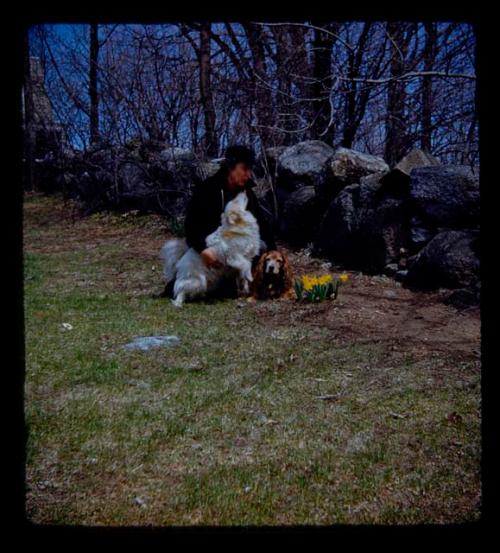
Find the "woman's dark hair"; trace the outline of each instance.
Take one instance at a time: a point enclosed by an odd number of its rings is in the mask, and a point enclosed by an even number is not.
[[[251,148],[241,145],[232,145],[227,148],[225,152],[225,162],[226,166],[230,169],[234,168],[238,163],[244,163],[250,167],[253,167],[255,160],[255,156],[254,152]]]

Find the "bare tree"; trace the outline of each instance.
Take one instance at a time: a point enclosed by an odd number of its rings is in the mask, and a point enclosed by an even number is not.
[[[423,76],[422,95],[422,131],[421,145],[422,149],[430,152],[432,148],[432,112],[433,106],[432,83],[432,76]],[[425,25],[426,39],[424,53],[424,72],[431,72],[434,68],[436,53],[436,42],[437,38],[436,27],[436,23],[426,21]]]
[[[348,52],[348,77],[350,80],[348,84],[348,92],[346,96],[345,108],[346,114],[342,143],[344,147],[351,148],[355,138],[356,132],[363,118],[370,92],[370,88],[366,86],[360,86],[358,82],[354,80],[360,72],[363,59],[366,54],[365,50],[372,23],[364,23],[356,47],[356,49]]]
[[[88,26],[77,25],[60,32],[57,25],[41,25],[33,33],[33,46],[46,65],[46,85],[55,118],[63,125],[72,143],[83,149],[98,137],[113,144],[124,144],[131,140],[149,140],[193,149],[198,155],[215,156],[231,140],[245,141],[257,148],[281,144],[290,144],[306,139],[324,140],[334,147],[342,145],[385,156],[392,165],[412,146],[429,148],[446,163],[478,161],[478,126],[475,112],[474,33],[472,26],[459,23],[310,22],[183,23],[162,25],[99,25],[96,32],[88,33]],[[89,64],[89,51],[94,62]]]
[[[292,60],[290,38],[286,27],[272,27],[271,30],[274,38],[275,46],[275,54],[274,58],[276,67],[276,76],[277,84],[275,108],[277,113],[278,124],[284,130],[279,139],[279,143],[283,145],[289,145],[293,142],[295,138],[291,132],[295,128],[292,107],[290,101],[291,95],[292,79],[290,72],[292,64]]]
[[[33,164],[35,149],[34,110],[32,86],[30,50],[29,30],[26,30],[24,37],[24,73],[23,86],[24,128],[24,140],[25,180],[24,185],[26,189],[35,190],[34,175],[34,164]]]
[[[89,61],[89,87],[90,109],[90,141],[94,144],[99,141],[99,101],[97,81],[97,73],[99,62],[98,58],[99,52],[98,25],[94,23],[90,25],[90,38]]]
[[[250,22],[246,22],[241,24],[245,31],[251,53],[253,63],[252,82],[252,95],[251,99],[256,109],[257,127],[264,147],[268,145],[270,138],[269,123],[272,116],[273,106],[272,98],[269,87],[266,85],[268,77],[267,72],[265,49],[265,45],[266,39],[260,26]]]
[[[325,23],[315,22],[313,46],[313,73],[312,96],[318,101],[313,106],[313,119],[311,123],[311,134],[315,137],[320,137],[324,140],[331,143],[334,141],[335,131],[333,124],[333,110],[331,99],[333,79],[332,70],[332,50],[336,40],[336,35],[340,29],[340,23]]]
[[[396,22],[392,21],[387,23],[387,32],[392,43],[391,50],[390,65],[391,79],[388,85],[388,94],[386,128],[385,159],[391,165],[396,164],[405,153],[406,141],[405,107],[406,99],[406,88],[405,81],[398,78],[405,73],[407,52],[409,43],[410,25],[406,23]]]
[[[199,53],[200,75],[200,95],[204,113],[205,131],[205,142],[207,155],[215,157],[218,153],[218,143],[215,129],[216,117],[212,94],[211,81],[211,69],[210,54],[211,50],[210,43],[210,23],[202,23],[200,27],[200,44]]]

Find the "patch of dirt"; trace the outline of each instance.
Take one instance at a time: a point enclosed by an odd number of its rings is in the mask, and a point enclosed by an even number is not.
[[[423,357],[438,351],[452,356],[456,359],[472,360],[480,356],[480,313],[478,307],[460,311],[443,303],[446,290],[431,293],[415,292],[406,289],[398,282],[388,277],[364,275],[358,272],[345,271],[349,276],[349,282],[340,288],[338,299],[315,304],[297,303],[294,298],[252,304],[262,324],[276,327],[305,324],[330,329],[333,338],[341,342],[383,343],[390,349],[401,349],[412,353],[417,357]],[[290,250],[283,243],[278,243],[278,248],[287,254],[296,278],[306,274],[339,273],[327,261],[309,256],[304,250]]]

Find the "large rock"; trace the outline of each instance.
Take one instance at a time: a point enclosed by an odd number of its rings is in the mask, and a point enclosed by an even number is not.
[[[348,263],[351,259],[350,248],[354,239],[357,223],[357,216],[356,195],[359,194],[360,185],[356,184],[345,187],[332,202],[321,221],[319,232],[314,244],[314,254],[325,255],[340,261],[344,261]]]
[[[384,160],[380,157],[375,156],[359,152],[351,149],[341,147],[336,150],[330,164],[331,172],[333,176],[346,184],[358,183],[362,177],[375,173],[384,173],[389,171],[389,167]]]
[[[261,201],[261,205],[265,207],[268,211],[274,214],[278,222],[276,227],[279,227],[279,222],[282,218],[283,212],[283,208],[285,204],[291,193],[291,191],[286,190],[282,188],[274,187],[274,195],[273,193],[273,189],[269,189]]]
[[[114,166],[116,161],[121,159],[125,156],[120,149],[97,145],[96,146],[86,151],[82,157],[82,161],[90,166],[111,171]]]
[[[380,195],[380,173],[362,178],[360,184],[347,185],[331,203],[321,222],[317,238],[314,244],[314,253],[326,256],[335,263],[372,273],[382,272],[386,265],[398,260],[400,249],[408,246],[408,206],[407,201]]]
[[[121,210],[136,209],[176,216],[182,212],[189,197],[195,177],[196,164],[194,156],[190,151],[177,148],[166,148],[165,143],[155,142],[145,142],[135,138],[122,147],[111,145],[102,141],[93,145],[85,151],[43,160],[36,167],[45,181],[57,189],[62,190],[82,203],[83,211],[87,213],[105,209],[116,209]]]
[[[114,207],[114,203],[110,197],[110,191],[112,184],[112,174],[102,170],[91,172],[86,170],[70,176],[68,190],[69,195],[79,201],[81,205],[81,210],[83,214],[89,214],[97,211]]]
[[[457,231],[451,230],[438,233],[415,257],[409,259],[409,269],[405,282],[407,286],[424,290],[435,290],[439,288],[474,288],[479,280],[479,232],[471,230],[467,231]]]
[[[181,148],[175,147],[171,147],[163,150],[159,153],[159,157],[164,161],[169,162],[195,162],[195,156],[193,152],[189,150]]]
[[[421,218],[431,225],[457,229],[474,227],[479,224],[479,177],[473,174],[470,168],[465,166],[433,166],[416,168],[411,171],[410,180],[410,195]]]
[[[318,229],[320,209],[316,192],[315,187],[310,185],[301,187],[287,195],[283,203],[279,223],[279,230],[281,235],[290,242],[297,245],[306,245],[315,235]]]
[[[328,176],[328,171],[329,161],[333,155],[334,151],[332,147],[321,141],[313,140],[311,141],[305,141],[286,148],[279,157],[278,162],[278,186],[292,190],[297,188],[302,185],[308,185],[319,186],[324,183]]]
[[[361,179],[365,178],[372,175],[377,175],[379,179],[389,171],[389,167],[382,158],[342,147],[337,149],[329,162],[328,173],[328,177],[318,186],[318,195],[321,202],[328,204],[335,198],[342,189],[349,185],[359,183]]]
[[[412,226],[410,229],[410,247],[412,252],[418,251],[421,249],[433,238],[434,234],[430,229],[424,227],[418,226]]]
[[[409,254],[414,254],[421,250],[439,231],[433,225],[429,225],[425,222],[417,215],[413,214],[410,220],[409,250]]]
[[[408,176],[410,176],[412,170],[419,167],[440,165],[439,160],[431,154],[418,149],[413,149],[405,156],[400,160],[393,170]]]
[[[115,182],[115,163],[119,150],[101,145],[90,149],[82,154],[75,156],[72,160],[69,172],[72,176],[69,181],[68,191],[71,196],[77,198],[82,204],[83,213],[89,213],[103,209],[114,207],[114,198],[113,193],[116,189]]]
[[[152,192],[147,172],[147,167],[141,163],[132,161],[128,161],[123,163],[119,166],[118,173],[121,185],[121,194],[126,197],[143,197],[151,194]]]
[[[456,289],[450,292],[448,296],[444,299],[444,303],[451,305],[459,309],[464,309],[469,307],[478,305],[480,302],[480,289],[481,291],[480,281],[477,281],[473,286],[465,288]]]
[[[399,162],[394,168],[380,179],[386,193],[399,197],[407,197],[409,193],[410,181],[410,175],[413,170],[417,168],[429,166],[436,166],[440,165],[439,160],[430,154],[418,149],[413,149],[403,158]]]
[[[194,156],[185,150],[170,148],[166,150],[164,144],[154,144],[144,143],[138,140],[131,140],[125,147],[120,148],[98,145],[86,152],[68,172],[72,174],[72,193],[87,205],[91,211],[99,209],[116,209],[123,210],[136,209],[161,213],[171,216],[177,216],[182,212],[189,197],[195,174]]]

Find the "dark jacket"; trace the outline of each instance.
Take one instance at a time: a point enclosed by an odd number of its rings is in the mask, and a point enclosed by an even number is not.
[[[219,227],[221,223],[221,215],[226,205],[238,192],[232,193],[229,189],[227,183],[227,171],[222,167],[215,175],[196,185],[192,196],[187,207],[185,222],[186,243],[200,253],[206,246],[205,238]],[[265,242],[267,247],[265,251],[276,249],[273,230],[266,218],[255,194],[252,189],[256,184],[250,179],[243,188],[247,191],[248,200],[247,209],[256,217],[259,227],[261,239]]]

